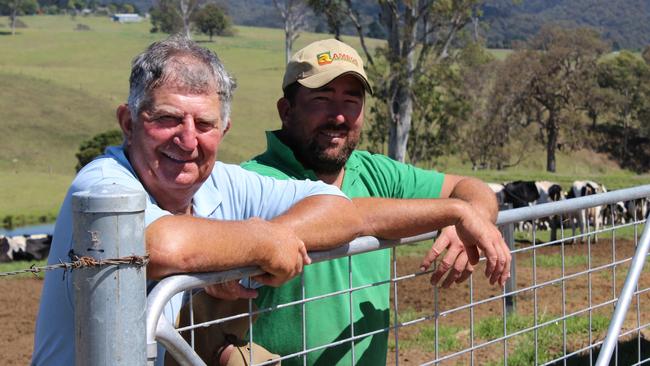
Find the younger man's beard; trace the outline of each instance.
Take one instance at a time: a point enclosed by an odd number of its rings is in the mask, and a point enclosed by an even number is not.
[[[359,141],[358,136],[348,135],[345,144],[341,148],[333,157],[325,153],[325,149],[318,144],[315,137],[310,138],[306,141],[300,141],[291,134],[287,134],[290,140],[289,143],[297,158],[301,162],[305,168],[311,169],[317,174],[331,174],[338,173],[345,165],[352,152],[356,149]],[[320,129],[332,129],[337,127],[325,125]]]

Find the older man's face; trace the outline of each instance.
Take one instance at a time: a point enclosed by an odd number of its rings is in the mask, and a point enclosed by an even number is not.
[[[286,101],[279,103],[279,109],[283,104],[287,111],[280,111],[285,129],[288,133],[294,151],[301,162],[318,173],[334,173],[342,168],[352,152],[358,144],[363,123],[364,89],[362,84],[357,77],[350,75],[345,75],[337,78],[321,88],[311,89],[300,87],[296,95],[293,107]]]
[[[224,132],[220,127],[220,99],[214,91],[207,94],[190,94],[175,86],[163,85],[153,91],[148,103],[139,114],[137,122],[133,120],[131,131],[127,135],[127,146],[131,163],[143,184],[154,197],[176,193],[193,194],[210,175],[216,159],[216,154]]]

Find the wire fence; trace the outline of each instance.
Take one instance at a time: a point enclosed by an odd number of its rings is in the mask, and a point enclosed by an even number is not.
[[[190,325],[171,324],[162,314],[165,307],[176,294],[185,293],[185,302],[193,303],[197,290],[209,284],[244,278],[260,273],[259,269],[253,267],[215,273],[177,275],[162,280],[148,295],[147,326],[148,360],[162,362],[156,349],[157,341],[166,348],[168,354],[182,364],[197,365],[206,364],[195,352],[196,332],[235,320],[246,320],[250,341],[255,342],[254,317],[292,307],[301,307],[303,316],[293,327],[293,332],[300,332],[302,343],[297,350],[259,365],[272,364],[279,360],[284,364],[312,364],[319,359],[309,358],[340,346],[348,347],[348,364],[360,362],[362,356],[355,348],[371,336],[382,334],[388,338],[387,364],[462,365],[561,365],[608,364],[610,355],[621,365],[638,365],[650,362],[650,275],[641,269],[648,260],[649,230],[643,235],[647,211],[635,209],[649,205],[650,185],[501,212],[497,223],[511,246],[513,257],[511,281],[502,289],[489,285],[483,275],[484,261],[480,262],[472,276],[465,282],[450,289],[439,289],[428,284],[431,271],[418,272],[420,260],[431,243],[415,244],[436,237],[434,233],[389,242],[365,236],[333,251],[313,253],[314,262],[345,258],[376,250],[391,250],[391,278],[367,284],[354,284],[355,273],[350,265],[349,286],[343,290],[309,297],[302,286],[302,299],[257,310],[252,301],[241,314],[195,323],[190,311]],[[345,295],[350,305],[340,311],[349,312],[350,330],[343,336],[317,344],[307,342],[305,312],[310,303]],[[357,333],[351,308],[353,296],[378,285],[391,288],[390,322],[385,327]],[[575,232],[578,214],[588,218],[585,232]],[[589,218],[589,209],[601,207],[608,217]],[[615,206],[635,207],[625,216],[616,215]],[[515,230],[515,224],[529,221],[528,230]],[[607,223],[594,229],[596,218]],[[539,228],[550,227],[551,231]]]

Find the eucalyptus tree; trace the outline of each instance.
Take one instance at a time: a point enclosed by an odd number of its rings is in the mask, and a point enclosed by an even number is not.
[[[303,0],[272,0],[275,6],[282,18],[284,23],[285,43],[285,63],[288,63],[292,53],[293,44],[299,36],[300,32],[306,25],[307,5]]]

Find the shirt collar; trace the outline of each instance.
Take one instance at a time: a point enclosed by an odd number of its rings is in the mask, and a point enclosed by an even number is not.
[[[214,213],[221,204],[223,200],[223,198],[218,186],[218,181],[219,171],[222,171],[221,174],[225,174],[222,168],[222,163],[217,161],[210,176],[208,178],[201,186],[193,197],[193,215],[201,217],[212,217]]]
[[[268,162],[272,162],[275,167],[294,177],[305,179],[318,180],[318,179],[314,171],[310,169],[305,169],[295,156],[292,150],[279,139],[276,134],[280,131],[278,130],[274,131],[266,131],[267,146],[267,150],[263,155],[263,160],[268,160]]]
[[[262,156],[260,163],[269,164],[296,178],[318,180],[314,171],[310,169],[305,169],[302,165],[296,158],[292,150],[277,137],[278,130],[273,131],[266,131],[267,145],[267,150]],[[345,175],[343,185],[346,186],[354,183],[358,177],[359,173],[359,168],[361,163],[354,150],[345,165]]]

